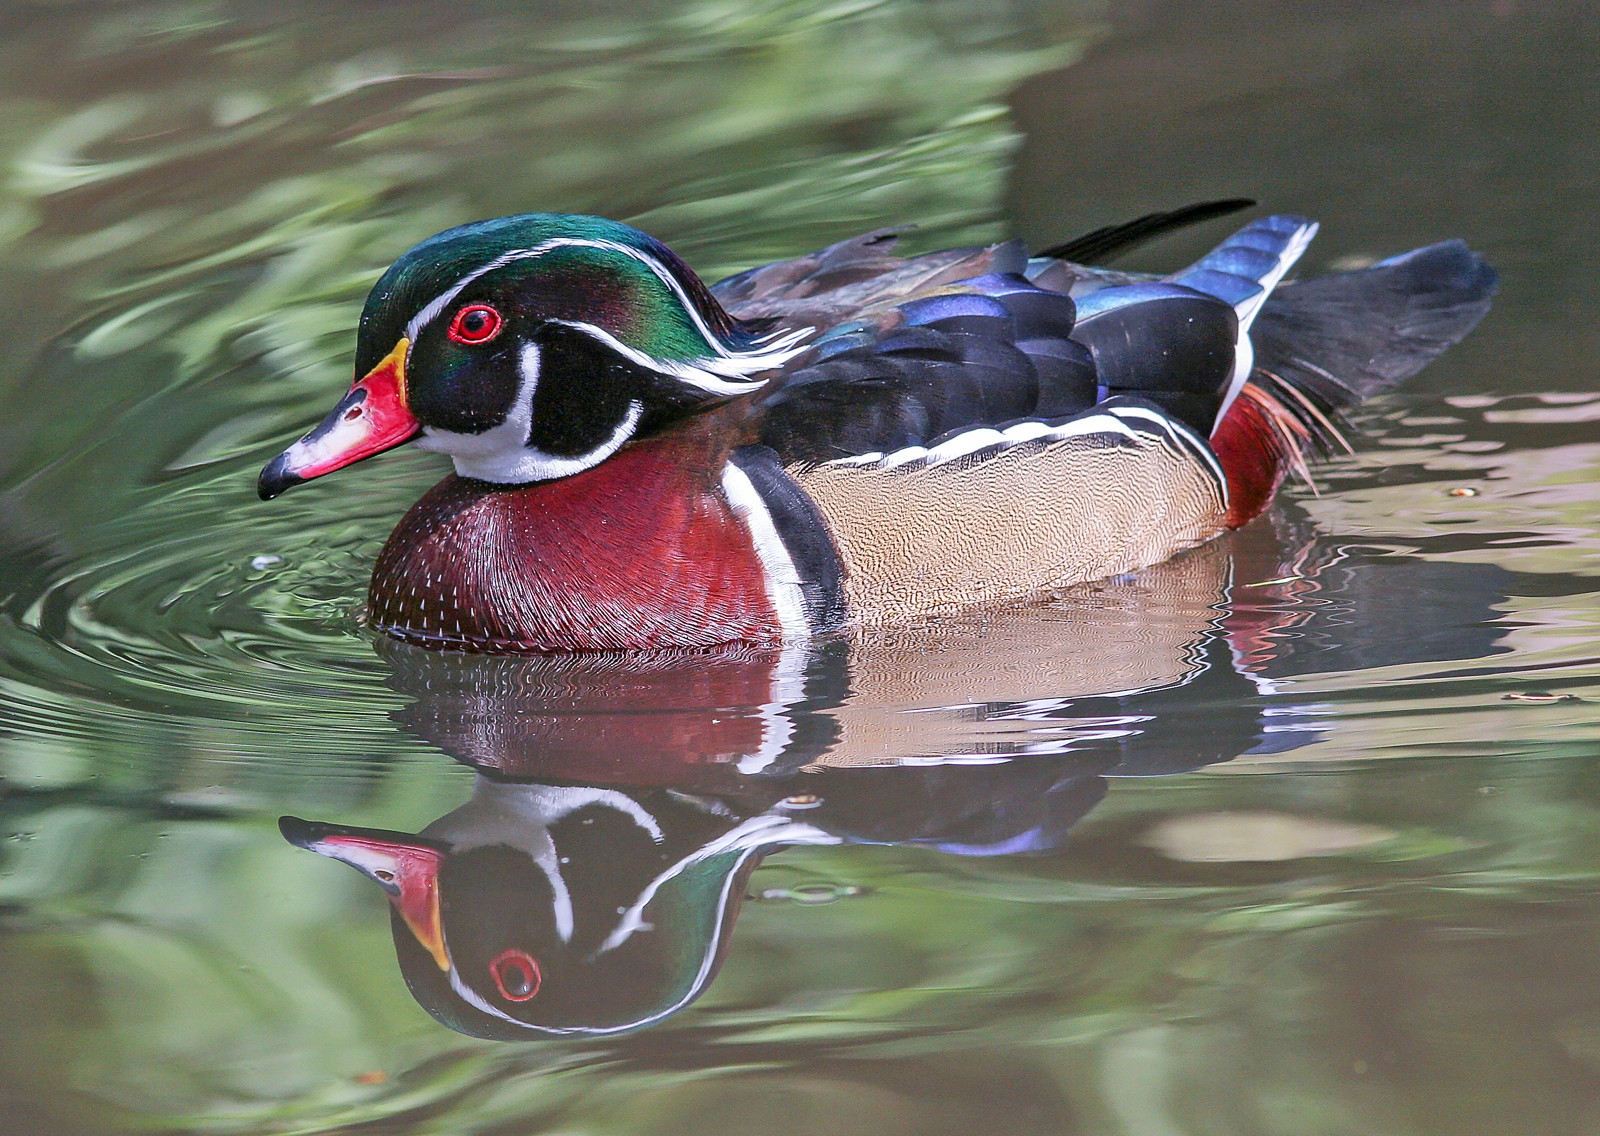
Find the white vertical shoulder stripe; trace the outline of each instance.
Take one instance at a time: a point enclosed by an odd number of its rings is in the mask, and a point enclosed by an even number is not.
[[[769,509],[746,474],[733,463],[728,461],[721,476],[723,490],[734,511],[745,523],[763,568],[767,594],[777,614],[785,637],[804,637],[810,635],[810,624],[807,616],[800,575],[788,550],[778,533]]]

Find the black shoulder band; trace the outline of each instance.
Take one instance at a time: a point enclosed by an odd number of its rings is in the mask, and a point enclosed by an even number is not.
[[[764,445],[748,445],[733,451],[732,462],[746,475],[768,509],[777,533],[800,575],[808,622],[814,634],[835,631],[844,627],[847,614],[841,562],[825,521],[813,501],[786,473],[775,451]]]

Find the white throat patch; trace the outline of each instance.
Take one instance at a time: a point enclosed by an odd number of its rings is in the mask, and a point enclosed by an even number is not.
[[[530,343],[523,348],[518,365],[520,381],[516,397],[504,423],[477,434],[461,433],[426,426],[415,444],[421,450],[450,454],[459,476],[503,484],[522,484],[568,476],[592,468],[613,455],[633,437],[643,413],[643,404],[635,399],[611,435],[592,450],[576,456],[554,456],[527,444],[532,422],[532,406],[540,372],[540,352],[538,346]]]

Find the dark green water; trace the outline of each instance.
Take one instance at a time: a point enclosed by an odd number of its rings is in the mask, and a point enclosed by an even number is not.
[[[1323,5],[1175,4],[772,3],[668,6],[144,3],[0,6],[0,664],[0,1133],[606,1133],[1561,1134],[1600,1131],[1600,537],[1600,339],[1594,117],[1599,18],[1584,4]],[[1163,568],[925,641],[617,669],[444,659],[374,645],[357,618],[370,560],[395,517],[441,472],[436,458],[398,454],[261,505],[253,474],[349,383],[353,323],[367,285],[408,244],[457,221],[531,209],[601,212],[650,228],[710,277],[880,225],[919,221],[922,247],[1022,233],[1038,244],[1185,200],[1242,193],[1324,219],[1312,271],[1461,234],[1502,269],[1501,302],[1471,341],[1367,414],[1357,457],[1322,470],[1259,524]],[[449,813],[456,831],[496,832],[499,803],[525,820],[518,839],[554,848],[575,919],[618,918],[653,885],[642,941],[674,945],[606,971],[547,963],[541,999],[575,1018],[671,1007],[719,949],[723,968],[694,1003],[638,1033],[493,1043],[446,1030],[407,993],[380,889],[279,836],[280,814],[413,834]],[[489,866],[444,896],[446,929],[489,940],[523,896]],[[1180,264],[1226,228],[1142,252],[1138,267]],[[735,926],[718,905],[747,894]]]

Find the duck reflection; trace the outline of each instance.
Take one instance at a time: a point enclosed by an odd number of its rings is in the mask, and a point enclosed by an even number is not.
[[[1102,798],[1110,777],[1168,774],[1313,741],[1323,720],[1313,709],[1270,697],[1273,674],[1342,669],[1347,645],[1361,665],[1489,654],[1497,630],[1487,623],[1505,576],[1494,568],[1384,558],[1382,593],[1417,594],[1395,571],[1451,576],[1423,582],[1455,607],[1435,624],[1456,629],[1446,640],[1412,634],[1348,644],[1317,621],[1358,601],[1366,577],[1336,545],[1262,531],[1074,596],[1070,604],[1008,615],[929,639],[657,656],[483,657],[431,653],[384,641],[379,648],[408,704],[394,715],[405,729],[479,771],[471,800],[413,835],[283,818],[288,840],[359,869],[389,895],[398,961],[414,996],[442,1023],[467,1034],[500,1039],[616,1033],[652,1024],[702,994],[720,966],[751,873],[766,854],[795,845],[914,844],[965,857],[1049,853]],[[1257,584],[1248,601],[1228,601],[1239,584]]]

